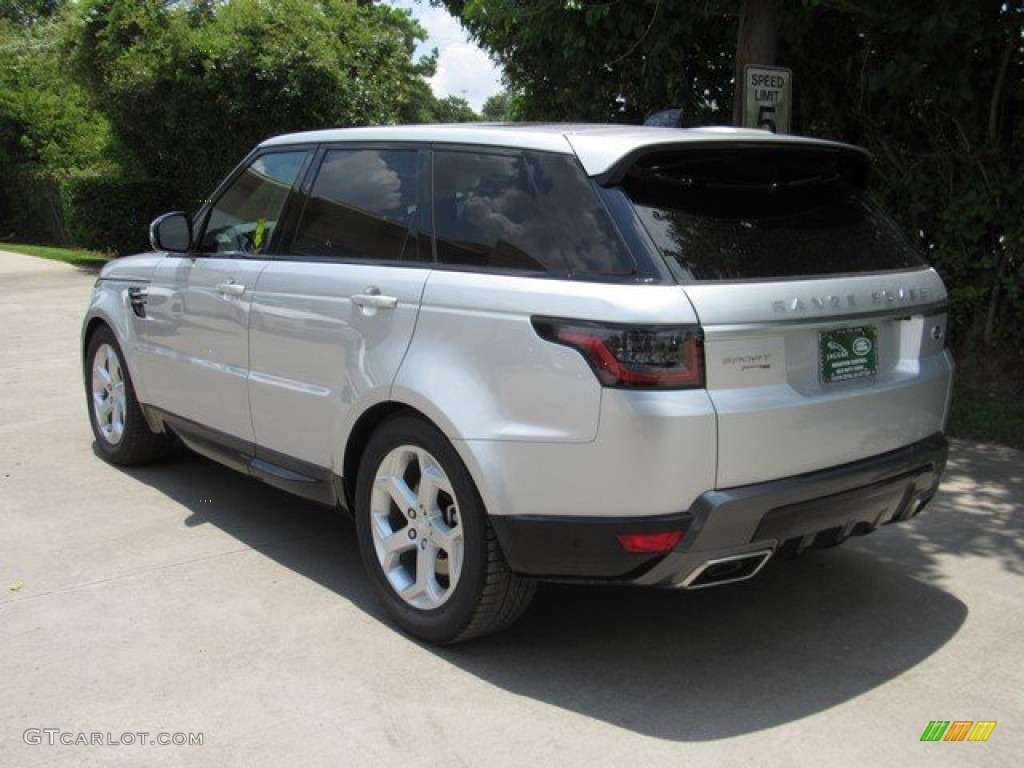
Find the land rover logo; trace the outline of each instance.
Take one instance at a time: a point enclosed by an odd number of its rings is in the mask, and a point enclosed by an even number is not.
[[[867,338],[863,336],[860,336],[853,341],[852,345],[852,349],[855,354],[859,356],[865,356],[872,350],[872,342]]]

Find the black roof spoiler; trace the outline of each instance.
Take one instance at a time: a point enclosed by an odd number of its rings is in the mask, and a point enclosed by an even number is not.
[[[608,170],[594,178],[601,186],[615,186],[637,167],[656,165],[660,159],[679,158],[679,163],[688,160],[709,159],[716,156],[723,159],[745,155],[754,162],[757,156],[777,156],[782,153],[793,153],[794,160],[816,155],[823,160],[827,158],[833,159],[842,169],[845,177],[865,187],[870,177],[874,160],[868,150],[852,145],[821,141],[817,142],[804,139],[791,141],[767,133],[766,140],[687,141],[676,143],[659,143],[642,146],[622,156]]]

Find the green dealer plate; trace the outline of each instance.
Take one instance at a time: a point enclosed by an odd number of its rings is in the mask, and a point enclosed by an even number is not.
[[[826,384],[873,376],[877,373],[877,328],[872,325],[826,331],[819,334],[819,357],[822,382]]]

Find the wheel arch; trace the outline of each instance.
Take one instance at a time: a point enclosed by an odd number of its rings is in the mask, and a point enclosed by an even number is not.
[[[374,405],[362,413],[350,429],[342,456],[341,473],[345,506],[351,511],[355,510],[354,501],[356,480],[359,464],[369,439],[381,423],[399,413],[408,412],[422,417],[424,415],[405,404],[393,401],[384,401]]]
[[[355,488],[359,465],[368,442],[379,426],[387,420],[401,414],[414,416],[421,419],[439,431],[451,444],[468,471],[480,495],[488,514],[492,514],[494,499],[488,479],[483,475],[480,464],[469,448],[469,443],[452,434],[451,425],[442,418],[434,418],[423,410],[410,403],[398,400],[387,400],[374,405],[361,414],[349,432],[341,462],[342,491],[346,508],[354,513]]]
[[[125,358],[125,362],[133,378],[137,384],[138,380],[135,369],[134,360],[129,359],[128,350],[130,346],[129,334],[131,329],[127,325],[124,318],[120,314],[116,303],[111,306],[111,299],[107,296],[96,296],[83,322],[81,340],[82,359],[84,364],[89,344],[92,338],[100,327],[106,327],[113,335]]]
[[[99,315],[95,315],[87,319],[82,332],[81,355],[83,366],[87,362],[86,359],[89,345],[94,335],[100,327],[108,327],[117,339],[117,333],[107,319]]]
[[[81,348],[81,359],[83,374],[90,362],[87,358],[89,346],[95,334],[102,328],[106,328],[113,336],[121,351],[122,363],[127,368],[138,396],[140,378],[136,369],[134,360],[130,358],[126,351],[127,341],[123,333],[119,332],[117,324],[104,314],[94,313],[87,317],[83,324]],[[162,433],[167,431],[163,421],[157,417],[146,403],[140,398],[139,405],[148,427],[155,433]],[[88,390],[88,381],[84,384]]]
[[[364,413],[353,430],[353,445],[345,460],[354,471],[360,461],[355,481],[361,506],[353,512],[361,556],[372,585],[391,617],[403,630],[429,643],[451,644],[502,629],[519,618],[530,603],[536,583],[513,572],[508,566],[470,464],[464,458],[466,440],[451,440],[448,433],[419,409],[391,399]],[[448,478],[450,501],[441,501],[439,488],[424,493],[422,484],[411,484],[397,496],[389,491],[381,501],[375,492],[382,473],[404,481],[407,466],[396,469],[393,458],[406,459],[410,442],[417,447],[415,460],[421,464],[421,448]],[[434,538],[435,512],[440,504],[457,504],[461,535],[450,535],[453,528],[445,527],[441,544]],[[444,575],[459,574],[457,580],[429,583],[440,575],[438,550],[443,544],[449,561],[454,557],[460,570],[443,569]],[[394,558],[398,551],[415,553],[413,564]],[[434,542],[434,555],[430,554],[429,541]],[[396,498],[404,505],[396,512]],[[430,514],[417,514],[416,510],[431,510]],[[410,536],[400,535],[408,527]],[[449,527],[456,524],[446,518]]]

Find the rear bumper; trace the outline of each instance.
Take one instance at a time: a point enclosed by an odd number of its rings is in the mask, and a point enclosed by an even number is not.
[[[652,517],[590,518],[535,516],[494,516],[491,520],[511,569],[521,574],[555,580],[609,581],[651,585],[693,587],[742,579],[754,575],[768,557],[781,549],[798,553],[806,548],[833,545],[852,535],[865,534],[884,524],[910,519],[921,511],[936,491],[947,460],[948,444],[944,436],[937,434],[905,448],[835,468],[748,486],[704,492],[689,509],[671,515]],[[662,533],[669,531],[686,531],[680,543],[667,554],[628,553],[620,546],[617,535]]]

